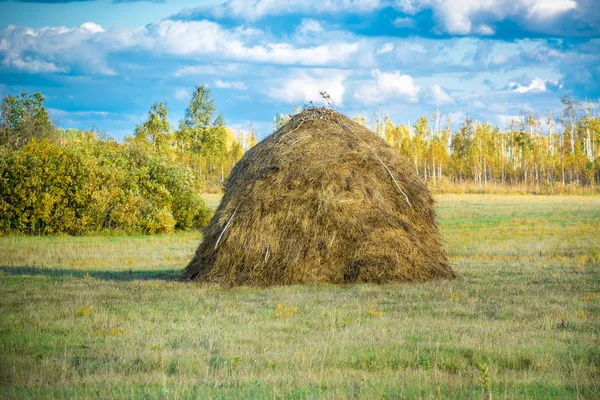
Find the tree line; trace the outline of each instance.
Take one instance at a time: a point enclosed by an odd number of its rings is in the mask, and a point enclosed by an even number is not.
[[[375,130],[381,132],[387,142],[412,161],[418,174],[427,181],[437,183],[447,180],[453,183],[470,182],[484,187],[489,183],[508,185],[552,186],[561,185],[591,186],[600,182],[600,118],[593,106],[577,102],[565,96],[562,100],[563,108],[557,121],[551,111],[543,120],[538,114],[522,113],[521,117],[512,121],[505,131],[491,124],[467,118],[457,131],[453,132],[449,121],[441,127],[439,112],[435,113],[431,121],[425,117],[420,117],[413,126],[395,125],[386,119],[384,127],[374,126]],[[557,129],[557,122],[561,125],[562,129]]]
[[[220,191],[232,168],[247,150],[257,143],[254,131],[234,133],[217,112],[208,87],[197,85],[177,129],[169,123],[169,110],[165,102],[157,102],[152,105],[144,122],[137,126],[131,135],[118,142],[102,131],[56,128],[43,104],[45,98],[40,93],[6,96],[0,106],[0,233],[19,232],[30,234],[68,233],[75,234],[103,231],[135,233],[163,233],[198,228],[207,223],[211,213],[199,194]],[[530,113],[524,113],[503,130],[489,123],[467,118],[455,131],[437,110],[431,118],[421,117],[413,124],[395,124],[388,118],[373,116],[369,127],[412,163],[417,174],[431,185],[470,183],[484,189],[488,184],[515,185],[548,188],[569,186],[594,187],[600,182],[600,118],[593,106],[564,97],[563,108],[558,116],[548,113],[545,119]],[[278,114],[274,120],[274,131],[286,123],[293,114]],[[353,120],[367,126],[366,117],[356,115]]]
[[[226,126],[222,116],[217,114],[209,89],[204,86],[197,86],[178,128],[174,130],[168,120],[169,109],[163,101],[152,105],[144,122],[136,127],[132,135],[119,143],[104,132],[96,130],[61,129],[55,126],[43,104],[45,98],[39,93],[8,96],[3,99],[0,112],[0,233],[17,232],[32,234],[66,233],[79,235],[99,231],[111,231],[129,233],[169,233],[177,230],[196,229],[207,223],[211,212],[199,194],[204,192],[220,190],[231,169],[247,149],[256,143],[255,134],[242,132],[239,138]]]

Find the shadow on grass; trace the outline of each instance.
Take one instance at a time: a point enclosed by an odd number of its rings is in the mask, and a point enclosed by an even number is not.
[[[62,268],[43,267],[31,266],[0,266],[0,270],[4,275],[23,276],[31,276],[66,277],[82,278],[89,277],[103,280],[122,281],[151,280],[175,281],[179,279],[182,269],[162,270],[133,270],[113,271],[91,270],[78,270]]]

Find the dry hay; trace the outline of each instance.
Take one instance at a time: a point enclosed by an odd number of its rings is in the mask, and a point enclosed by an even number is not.
[[[246,153],[233,170],[226,184],[222,200],[214,216],[203,232],[204,238],[192,260],[183,273],[183,279],[220,283],[226,285],[273,285],[315,282],[345,283],[356,282],[423,281],[438,278],[454,278],[455,274],[450,268],[435,220],[434,201],[426,186],[416,174],[413,166],[373,132],[332,110],[324,108],[311,108],[297,115],[287,124]]]

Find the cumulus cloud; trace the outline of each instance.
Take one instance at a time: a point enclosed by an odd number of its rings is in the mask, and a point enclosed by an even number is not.
[[[148,26],[144,33],[144,40],[139,42],[142,46],[164,53],[181,56],[194,56],[209,55],[226,60],[291,65],[308,65],[312,66],[341,65],[349,63],[357,55],[359,48],[359,43],[333,42],[315,46],[297,47],[293,43],[277,42],[256,43],[260,38],[261,32],[257,30],[244,28],[226,29],[216,23],[208,21],[181,21],[163,20]]]
[[[301,105],[312,101],[312,102],[323,105],[324,101],[319,92],[326,91],[330,96],[335,105],[341,106],[343,103],[343,97],[346,89],[344,83],[348,75],[347,71],[335,70],[311,70],[309,71],[301,71],[294,74],[282,83],[278,81],[272,83],[270,88],[267,94],[270,98],[290,104]]]
[[[496,31],[495,25],[505,20],[516,22],[526,31],[553,33],[559,33],[566,29],[583,31],[592,36],[600,33],[600,24],[596,21],[600,15],[597,5],[597,0],[489,0],[467,1],[445,0],[229,0],[215,6],[205,6],[183,10],[173,18],[186,20],[211,19],[234,19],[253,22],[271,17],[290,15],[310,16],[362,15],[376,12],[391,6],[407,15],[397,17],[390,22],[398,28],[410,29],[416,27],[418,18],[410,18],[423,11],[430,10],[438,24],[437,31],[457,35],[468,35],[472,34],[485,36],[494,35]],[[564,17],[568,21],[557,25],[554,21]]]
[[[403,74],[398,71],[386,72],[376,69],[372,71],[372,80],[368,83],[362,85],[354,92],[354,98],[360,102],[367,105],[372,105],[380,102],[386,99],[401,98],[413,102],[417,102],[421,90],[416,84],[411,76],[407,74]]]
[[[548,91],[548,85],[552,85],[555,86],[559,83],[539,78],[534,78],[527,86],[514,82],[510,82],[508,85],[509,90],[516,93],[540,92],[544,92]]]
[[[440,25],[441,30],[448,33],[458,35],[476,34],[483,35],[493,35],[495,30],[492,24],[507,19],[527,23],[526,28],[534,31],[538,28],[552,28],[550,24],[556,18],[576,9],[578,5],[577,0],[491,0],[469,1],[441,0],[395,0],[394,6],[401,11],[410,15],[414,15],[424,10],[432,10],[434,16]]]
[[[92,22],[87,22],[79,26],[71,28],[63,27],[45,27],[37,29],[26,27],[9,26],[0,32],[0,54],[4,66],[30,73],[58,73],[72,70],[71,65],[90,72],[105,75],[115,75],[114,71],[106,65],[103,48],[98,42],[107,33],[101,26]]]
[[[165,54],[187,58],[206,57],[215,61],[260,63],[286,65],[319,66],[342,66],[368,58],[368,51],[360,52],[360,43],[347,41],[331,41],[309,46],[299,46],[292,42],[267,40],[260,30],[241,27],[228,29],[212,21],[184,21],[162,20],[141,28],[104,30],[100,25],[90,22],[74,28],[58,27],[46,27],[37,29],[10,26],[0,32],[0,56],[4,66],[32,73],[73,71],[76,65],[78,70],[105,75],[116,75],[115,70],[108,65],[107,60],[109,53],[140,50],[156,54]],[[189,75],[211,67],[184,67],[176,72],[177,76]]]
[[[82,30],[86,30],[93,33],[105,32],[105,30],[99,25],[93,22],[85,22],[87,23],[83,23],[80,27]]]
[[[530,0],[528,1],[523,1],[524,5],[526,9],[528,18],[549,19],[576,8],[577,4],[577,0]]]
[[[224,81],[219,79],[214,81],[214,86],[217,88],[229,89],[240,90],[246,90],[247,86],[242,82],[238,81]]]

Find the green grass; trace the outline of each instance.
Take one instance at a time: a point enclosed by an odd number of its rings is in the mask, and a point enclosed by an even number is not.
[[[201,237],[195,233],[148,237],[0,237],[0,396],[4,398],[88,398],[316,398],[488,398],[490,391],[494,398],[600,398],[600,197],[440,195],[438,206],[441,227],[452,262],[461,279],[420,284],[279,287],[228,289],[176,282],[176,276],[190,258]]]

